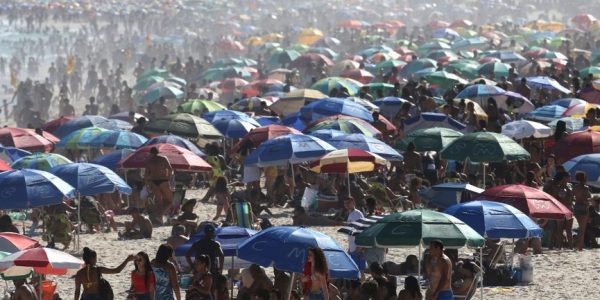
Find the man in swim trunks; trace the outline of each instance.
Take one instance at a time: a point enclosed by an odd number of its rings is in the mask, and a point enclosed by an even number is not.
[[[155,202],[152,211],[153,212],[152,221],[161,224],[162,222],[162,217],[165,211],[173,202],[173,194],[170,185],[170,179],[173,174],[173,170],[169,161],[166,157],[159,155],[159,150],[155,147],[150,148],[150,157],[147,162],[144,174],[144,178],[147,185],[152,191],[155,197]]]
[[[427,272],[430,282],[430,286],[426,293],[426,300],[453,300],[453,295],[451,287],[452,269],[452,265],[451,261],[443,252],[444,247],[442,242],[438,240],[434,240],[429,243],[430,260],[427,266]]]

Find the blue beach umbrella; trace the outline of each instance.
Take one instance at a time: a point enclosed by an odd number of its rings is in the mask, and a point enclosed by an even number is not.
[[[126,194],[131,194],[132,190],[123,179],[111,170],[103,166],[89,163],[73,163],[56,166],[49,171],[75,188],[78,193],[83,196],[91,196],[104,193],[112,193],[116,191]]]
[[[119,149],[110,152],[101,156],[99,156],[92,160],[91,163],[97,164],[108,168],[114,171],[118,169],[118,162],[120,161],[135,151],[132,149]]]
[[[137,149],[142,145],[148,140],[143,136],[129,131],[117,130],[115,131],[114,130],[98,133],[94,138],[79,144],[82,145],[86,145],[92,148],[103,148],[126,149]]]
[[[561,106],[557,105],[548,105],[537,108],[533,111],[526,114],[525,117],[531,119],[540,121],[549,122],[554,120],[560,118],[567,109]]]
[[[278,118],[280,117],[272,116],[265,116],[255,119],[256,122],[260,124],[261,127],[264,126],[275,124],[278,124],[282,121]]]
[[[307,122],[301,117],[301,113],[300,112],[297,112],[290,114],[285,117],[281,120],[281,124],[286,126],[291,127],[300,131],[304,131],[307,127]]]
[[[563,86],[555,80],[552,78],[545,76],[538,76],[534,77],[527,77],[527,84],[532,87],[537,88],[551,90],[557,90],[561,92],[566,94],[570,94],[571,92],[569,89]]]
[[[243,112],[232,110],[218,110],[214,111],[208,112],[201,117],[211,123],[216,120],[223,119],[231,119],[242,120],[252,124],[256,126],[260,126],[260,124],[250,117],[250,116]]]
[[[318,100],[304,106],[300,111],[303,118],[310,121],[315,121],[322,118],[339,114],[359,118],[370,122],[374,121],[372,115],[364,106],[349,100],[341,98],[325,98],[327,99]]]
[[[32,153],[28,151],[13,147],[8,147],[0,146],[0,159],[4,161],[9,164],[21,158],[31,155]]]
[[[396,150],[382,141],[372,137],[369,137],[363,134],[346,134],[343,132],[335,130],[318,130],[309,134],[315,136],[316,136],[338,149],[356,148],[376,154],[390,161],[399,161],[403,160],[403,156]]]
[[[578,105],[581,104],[585,104],[588,102],[586,101],[581,99],[575,98],[561,98],[563,99],[558,99],[553,101],[548,104],[551,105],[557,105],[561,106],[565,108],[569,108],[572,106]]]
[[[569,133],[582,130],[585,128],[584,123],[584,119],[582,118],[564,117],[560,117],[562,118],[556,119],[548,123],[548,126],[552,128],[552,129],[556,129],[556,126],[559,120],[565,122],[566,127],[566,131]]]
[[[333,146],[318,138],[309,135],[297,134],[287,134],[289,135],[280,136],[262,143],[245,158],[244,165],[249,166],[256,166],[260,167],[284,165],[289,163],[294,164],[314,160],[332,151],[336,150]]]
[[[445,213],[454,216],[472,228],[483,237],[492,239],[509,238],[519,238],[542,237],[543,231],[531,218],[512,206],[507,204],[490,201],[473,201],[471,202],[457,204],[446,209]]]
[[[463,99],[464,98],[468,98],[470,99],[480,97],[490,97],[502,95],[506,92],[505,90],[496,86],[490,85],[480,84],[476,84],[467,87],[460,92],[455,98]]]
[[[374,104],[379,107],[379,111],[381,115],[382,115],[388,119],[393,119],[400,110],[404,103],[409,103],[413,108],[414,104],[409,101],[398,97],[394,97],[390,96],[391,97],[386,97],[377,99],[373,101],[373,105]]]
[[[264,267],[272,266],[282,271],[295,272],[302,272],[306,261],[309,247],[317,247],[322,249],[326,257],[329,269],[329,273],[332,278],[355,279],[359,279],[359,268],[350,257],[346,251],[332,238],[322,233],[307,228],[293,227],[271,227],[258,233],[239,245],[238,250],[238,256],[242,259],[258,264]]]
[[[587,184],[596,187],[600,187],[600,154],[594,153],[590,154],[586,154],[575,157],[562,164],[566,171],[570,173],[573,180],[577,172],[580,171],[585,172],[587,179]]]
[[[459,131],[466,129],[466,125],[461,123],[456,120],[451,118],[444,114],[440,113],[422,113],[404,121],[405,133],[406,134],[415,130],[420,129],[438,127],[447,128]]]
[[[222,119],[214,119],[211,123],[214,127],[218,129],[225,137],[232,138],[241,138],[245,136],[249,132],[253,129],[259,127],[252,123],[239,119],[228,119],[224,118]]]
[[[237,256],[237,246],[258,232],[251,229],[234,226],[228,226],[226,227],[218,227],[215,231],[215,240],[221,244],[221,247],[226,257]],[[192,245],[205,237],[204,226],[201,226],[197,232],[191,236],[189,240],[175,249],[175,256],[184,256]]]
[[[114,130],[118,128],[115,122],[111,120],[101,116],[87,115],[68,121],[59,127],[54,133],[54,135],[62,139],[62,138],[75,131],[81,129],[91,127],[97,127]]]
[[[167,135],[162,135],[154,137],[145,142],[142,146],[166,143],[164,144],[172,144],[186,149],[201,157],[206,157],[206,154],[202,151],[193,143],[186,139],[176,135],[169,134]]]
[[[484,190],[475,186],[465,183],[442,183],[423,190],[419,191],[419,195],[427,202],[432,205],[439,208],[444,209],[456,204],[469,201],[476,195],[477,195],[485,191]]]
[[[5,209],[26,209],[36,207],[59,204],[63,202],[64,198],[73,198],[75,194],[74,188],[64,181],[53,174],[41,170],[24,169],[20,170],[13,170],[0,173],[0,208]]]

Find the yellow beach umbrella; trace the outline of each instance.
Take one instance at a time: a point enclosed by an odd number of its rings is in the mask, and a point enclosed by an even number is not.
[[[314,28],[304,28],[300,33],[297,40],[298,43],[306,45],[311,45],[313,44],[324,36],[323,32],[321,30]]]
[[[351,148],[344,149],[333,151],[325,155],[318,160],[310,164],[310,167],[313,172],[320,173],[334,173],[345,174],[365,172],[369,172],[373,171],[377,168],[382,167],[387,165],[387,161],[379,155],[361,149]]]

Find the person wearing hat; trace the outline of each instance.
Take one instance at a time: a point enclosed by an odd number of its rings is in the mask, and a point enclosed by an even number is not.
[[[204,232],[205,234],[203,238],[195,242],[189,249],[185,255],[188,266],[193,266],[191,258],[192,254],[197,258],[202,255],[207,255],[210,259],[210,264],[211,268],[210,272],[213,274],[221,274],[223,270],[224,259],[224,255],[223,251],[219,242],[214,240],[215,236],[215,229],[214,225],[210,224],[206,224],[204,227]]]
[[[151,238],[152,234],[153,228],[152,224],[149,218],[141,214],[140,209],[136,208],[129,208],[128,211],[132,217],[132,222],[127,221],[124,223],[125,227],[125,232],[119,232],[119,238],[128,239],[134,239]]]

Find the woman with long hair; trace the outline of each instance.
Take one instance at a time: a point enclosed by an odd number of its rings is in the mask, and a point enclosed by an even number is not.
[[[212,221],[216,221],[220,217],[222,212],[225,211],[226,216],[229,209],[231,201],[231,197],[229,191],[227,187],[228,185],[227,180],[224,176],[220,176],[216,179],[215,186],[215,192],[214,194],[217,201],[216,214]]]
[[[213,300],[211,289],[213,284],[213,275],[209,272],[211,263],[210,258],[206,255],[201,255],[196,258],[193,267],[193,278],[191,283],[187,291],[186,296],[186,300]]]
[[[582,251],[584,244],[584,238],[585,232],[589,218],[589,208],[591,205],[591,201],[592,195],[590,191],[588,186],[586,185],[587,179],[586,173],[579,170],[576,174],[576,179],[577,183],[573,188],[575,200],[573,209],[573,213],[577,221],[579,227],[578,230],[578,234],[575,246],[576,246],[579,251]]]
[[[169,261],[173,254],[173,248],[167,244],[161,244],[158,249],[155,258],[151,263],[155,279],[155,288],[157,299],[173,300],[173,292],[175,292],[175,297],[177,300],[181,300],[180,288],[178,283],[177,272],[174,264]]]
[[[303,278],[303,282],[308,284],[309,289],[305,299],[310,300],[329,300],[328,283],[328,265],[323,250],[319,248],[309,248],[308,253],[308,262],[310,263],[311,269],[310,275]]]
[[[149,257],[146,253],[142,251],[137,253],[134,260],[135,264],[135,269],[131,273],[131,283],[130,294],[136,298],[132,299],[141,300],[155,300],[155,278],[150,261]]]
[[[404,288],[404,289],[399,292],[397,300],[420,300],[423,298],[419,284],[418,280],[413,276],[409,276],[405,279]]]
[[[87,247],[84,247],[82,257],[85,264],[83,268],[76,273],[75,278],[75,299],[79,299],[80,295],[82,300],[90,300],[101,299],[100,296],[99,282],[102,274],[115,274],[119,273],[124,269],[128,262],[134,259],[134,255],[129,255],[118,267],[114,268],[98,267],[97,265],[97,255],[95,251]],[[80,288],[83,285],[83,293],[80,294]]]

